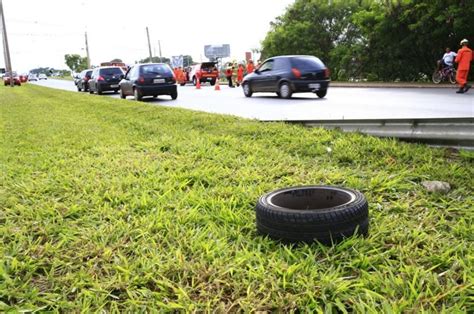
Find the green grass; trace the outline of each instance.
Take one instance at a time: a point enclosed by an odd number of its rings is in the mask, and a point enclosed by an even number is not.
[[[11,89],[0,86],[1,183],[0,192],[0,311],[107,312],[182,311],[186,312],[214,310],[218,312],[254,311],[355,312],[368,313],[393,312],[473,312],[474,305],[473,155],[367,136],[275,123],[268,124],[226,116],[202,113],[25,85]],[[345,186],[361,190],[368,199],[371,219],[370,234],[367,238],[352,238],[332,247],[313,245],[288,246],[256,235],[254,207],[259,196],[276,188],[310,184],[325,184]],[[427,193],[419,183],[424,180],[448,181],[453,189],[445,195]]]

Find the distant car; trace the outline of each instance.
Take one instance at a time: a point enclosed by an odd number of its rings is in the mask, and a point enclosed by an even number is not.
[[[47,80],[48,79],[46,75],[44,74],[39,74],[38,79],[41,80]]]
[[[81,72],[81,73],[77,75],[74,81],[78,91],[80,92],[83,91],[85,92],[88,91],[89,87],[88,81],[90,80],[93,70],[92,69],[88,69]]]
[[[110,67],[100,67],[93,69],[91,77],[88,81],[89,89],[89,93],[94,94],[96,91],[99,96],[105,91],[114,91],[116,94],[120,88],[119,84],[121,80],[124,76],[124,74],[121,68],[116,66]]]
[[[204,83],[209,82],[213,87],[218,79],[219,73],[217,67],[217,62],[204,62],[199,64],[193,65],[189,74],[189,78],[192,82],[196,86],[198,77],[200,78],[200,83]]]
[[[257,69],[252,73],[245,76],[242,84],[245,97],[251,97],[254,92],[275,92],[279,97],[286,98],[291,98],[293,93],[308,92],[312,92],[321,98],[325,97],[329,86],[330,78],[329,70],[319,58],[312,56],[298,55],[294,56],[279,56],[268,59]]]
[[[19,75],[20,82],[22,83],[26,83],[28,80],[28,75],[26,74],[21,74],[23,75]]]
[[[176,79],[172,70],[167,64],[161,63],[156,63],[152,64],[138,64],[131,67],[127,72],[125,76],[120,83],[120,95],[123,100],[128,96],[133,95],[136,100],[140,100],[145,96],[151,96],[156,97],[159,95],[170,95],[173,100],[177,99],[178,95],[177,90]]]
[[[12,75],[13,77],[13,79],[14,85],[21,86],[21,82],[19,77],[17,73],[13,71],[11,76],[9,72],[7,72],[6,74],[5,72],[3,79],[5,87],[6,86],[10,85],[11,80],[10,79]]]
[[[38,81],[38,77],[34,74],[29,74],[28,79],[28,81]]]

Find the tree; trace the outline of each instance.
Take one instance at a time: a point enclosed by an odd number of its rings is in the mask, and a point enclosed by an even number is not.
[[[151,62],[152,63],[165,63],[170,64],[171,62],[172,61],[168,58],[164,57],[152,57]],[[139,63],[150,63],[150,57],[149,57],[142,59],[137,62]]]
[[[79,72],[83,70],[87,69],[88,63],[87,57],[81,57],[80,55],[76,54],[67,54],[63,57],[65,57],[65,62],[68,67],[74,72]]]

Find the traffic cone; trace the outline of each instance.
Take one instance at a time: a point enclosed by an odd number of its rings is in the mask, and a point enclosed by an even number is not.
[[[220,87],[219,80],[220,79],[216,78],[215,87],[215,91],[220,91],[221,90]]]
[[[197,78],[196,89],[201,89],[200,78]]]

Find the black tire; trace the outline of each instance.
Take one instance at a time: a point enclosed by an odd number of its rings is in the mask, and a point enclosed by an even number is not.
[[[141,101],[143,96],[142,95],[140,91],[136,88],[134,88],[134,97],[136,101]]]
[[[326,96],[327,92],[326,88],[325,90],[320,90],[315,92],[316,95],[320,98],[324,98]]]
[[[89,92],[90,94],[94,94],[94,92],[89,86]]]
[[[102,95],[103,93],[100,87],[100,85],[97,85],[97,93],[98,95]]]
[[[291,98],[292,94],[291,86],[288,83],[284,82],[280,84],[279,88],[279,92],[281,96],[280,97],[287,99]]]
[[[216,84],[216,80],[212,80],[211,82],[210,80],[210,85],[213,86]]]
[[[126,95],[124,94],[122,89],[120,89],[120,98],[122,99],[126,99]]]
[[[78,92],[81,92],[82,90],[80,86],[78,84],[77,87]]]
[[[265,194],[258,201],[256,208],[256,223],[258,233],[285,242],[311,242],[318,241],[324,244],[336,243],[355,234],[367,235],[369,226],[368,209],[368,204],[363,194],[357,191],[345,188],[325,186],[304,186],[281,189]]]
[[[432,75],[432,79],[433,83],[438,84],[442,81],[442,77],[440,72],[437,69]]]
[[[197,85],[197,81],[196,77],[193,77],[192,82],[195,87]]]
[[[244,94],[247,97],[252,97],[253,92],[251,88],[249,83],[247,82],[246,82],[242,85]]]
[[[175,92],[171,94],[170,95],[172,99],[172,100],[176,100],[178,96],[178,94],[179,93]]]

